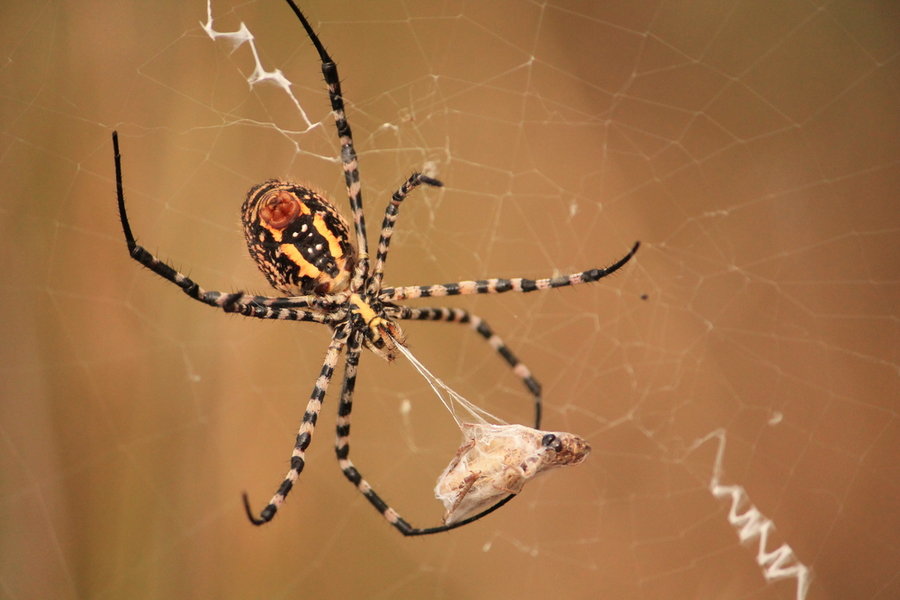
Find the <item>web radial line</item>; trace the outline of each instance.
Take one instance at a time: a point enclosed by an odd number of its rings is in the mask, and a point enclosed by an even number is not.
[[[481,294],[495,294],[507,292],[528,292],[576,285],[594,282],[615,272],[630,260],[638,250],[641,242],[636,242],[630,251],[615,263],[605,268],[597,268],[561,276],[534,280],[523,278],[514,278],[510,279],[496,278],[473,281],[467,281],[421,286],[408,286],[383,289],[378,296],[381,301],[394,302],[415,298]]]
[[[344,379],[339,402],[336,430],[335,450],[339,465],[344,475],[370,503],[392,526],[405,535],[409,535],[415,529],[407,522],[379,496],[356,468],[349,457],[350,449],[349,441],[350,431],[350,422],[352,410],[352,399],[354,391],[361,348],[360,346],[361,332],[355,331],[351,334],[348,344]]]

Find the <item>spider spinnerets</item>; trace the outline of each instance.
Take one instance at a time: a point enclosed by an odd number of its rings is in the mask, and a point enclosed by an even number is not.
[[[397,321],[410,320],[437,321],[467,325],[493,347],[533,397],[535,429],[541,428],[541,387],[529,370],[481,318],[463,309],[444,307],[411,307],[398,304],[405,299],[458,295],[537,291],[598,281],[622,267],[637,251],[639,243],[611,266],[543,279],[488,279],[416,286],[382,287],[382,282],[390,241],[402,201],[419,185],[442,186],[439,181],[414,172],[394,193],[385,210],[374,265],[370,267],[357,158],[345,112],[337,68],[308,21],[293,0],[286,0],[318,53],[341,146],[340,154],[353,221],[354,245],[348,224],[329,200],[303,186],[273,178],[251,189],[242,207],[242,223],[249,252],[269,282],[283,296],[262,296],[236,292],[209,291],[136,243],[127,215],[118,134],[112,133],[118,208],[123,231],[131,258],[180,288],[191,298],[223,311],[263,319],[303,321],[327,325],[331,330],[331,339],[298,429],[287,474],[268,504],[255,517],[245,493],[244,502],[248,518],[258,526],[272,520],[301,474],[323,402],[342,353],[346,354],[338,408],[334,450],[343,474],[393,527],[406,536],[437,533],[460,527],[486,516],[515,497],[513,492],[474,515],[433,527],[417,528],[406,521],[378,495],[349,459],[350,418],[360,356],[363,347],[390,361],[406,342]],[[490,495],[475,507],[487,506],[496,494]],[[551,447],[547,451],[562,452]]]

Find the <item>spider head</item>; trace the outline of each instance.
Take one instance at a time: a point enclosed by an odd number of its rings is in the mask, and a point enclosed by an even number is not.
[[[396,358],[397,354],[397,345],[405,345],[405,336],[399,326],[394,322],[384,319],[380,319],[380,322],[374,327],[367,328],[364,341],[366,347],[382,358],[390,362]]]
[[[242,223],[249,252],[272,286],[287,295],[330,294],[348,289],[356,260],[355,249],[350,241],[348,224],[329,200],[304,187],[279,180],[270,180],[251,189],[242,207]]]
[[[397,324],[383,315],[380,303],[376,302],[369,304],[357,294],[352,294],[348,301],[352,307],[353,317],[359,319],[358,323],[364,328],[364,345],[380,357],[388,361],[393,361],[396,357],[398,344],[405,345],[405,335]]]

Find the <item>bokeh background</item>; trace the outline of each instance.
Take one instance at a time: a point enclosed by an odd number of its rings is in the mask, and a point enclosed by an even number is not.
[[[448,185],[416,194],[404,205],[386,278],[389,285],[426,284],[493,276],[541,277],[609,264],[639,239],[644,244],[632,264],[599,284],[543,293],[452,299],[487,319],[544,384],[546,428],[583,434],[595,448],[587,463],[531,482],[520,497],[484,521],[444,535],[403,540],[339,474],[332,451],[335,396],[329,395],[301,482],[273,523],[256,529],[244,520],[240,492],[262,507],[286,471],[295,432],[327,343],[328,332],[309,324],[263,322],[221,314],[188,298],[128,258],[117,217],[110,131],[120,130],[129,210],[138,240],[210,289],[267,291],[243,246],[237,211],[248,187],[274,175],[311,183],[345,207],[337,146],[316,55],[286,6],[274,0],[211,3],[212,31],[251,30],[260,65],[290,79],[293,97],[271,83],[248,84],[256,63],[249,45],[206,35],[207,4],[191,2],[4,2],[0,7],[0,243],[3,271],[0,305],[0,598],[32,598],[803,598],[797,569],[810,569],[809,599],[898,598],[898,253],[900,156],[897,4],[889,1],[547,2],[304,2],[302,6],[339,64],[360,159],[370,231],[375,231],[390,193],[413,169],[429,169]],[[455,424],[410,365],[364,356],[358,387],[351,454],[364,474],[407,519],[420,526],[438,525],[441,509],[430,489],[460,441]],[[530,421],[529,396],[485,343],[463,326],[408,324],[409,347],[429,368],[467,398],[511,422]],[[764,523],[767,552],[783,551],[782,564],[757,560]]]

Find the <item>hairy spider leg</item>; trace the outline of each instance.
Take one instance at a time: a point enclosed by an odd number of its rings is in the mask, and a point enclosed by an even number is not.
[[[416,172],[411,175],[392,196],[391,200],[386,207],[377,249],[375,265],[367,289],[367,295],[375,296],[381,288],[383,278],[384,268],[395,223],[399,213],[400,205],[409,193],[421,184],[425,184],[435,187],[440,187],[444,185],[439,181]]]
[[[369,261],[365,222],[357,155],[353,142],[351,129],[347,120],[337,67],[308,21],[293,0],[286,0],[301,23],[320,56],[321,68],[328,90],[330,101],[341,146],[340,156],[343,167],[346,187],[353,218],[357,244],[358,257],[352,289],[360,290],[368,277],[369,269]]]
[[[243,497],[246,513],[251,522],[256,525],[261,525],[271,521],[293,487],[305,466],[305,453],[312,440],[319,413],[341,352],[347,341],[347,328],[343,326],[335,330],[327,350],[320,374],[315,383],[297,434],[288,472],[278,489],[269,502],[262,510],[258,518],[254,516],[246,492]]]
[[[507,292],[528,292],[576,285],[594,282],[615,272],[630,260],[638,250],[641,242],[635,242],[631,250],[614,264],[604,268],[596,268],[561,276],[540,279],[514,278],[509,279],[497,278],[420,286],[408,286],[383,288],[378,295],[380,300],[391,302],[419,298],[480,294],[495,294]]]

